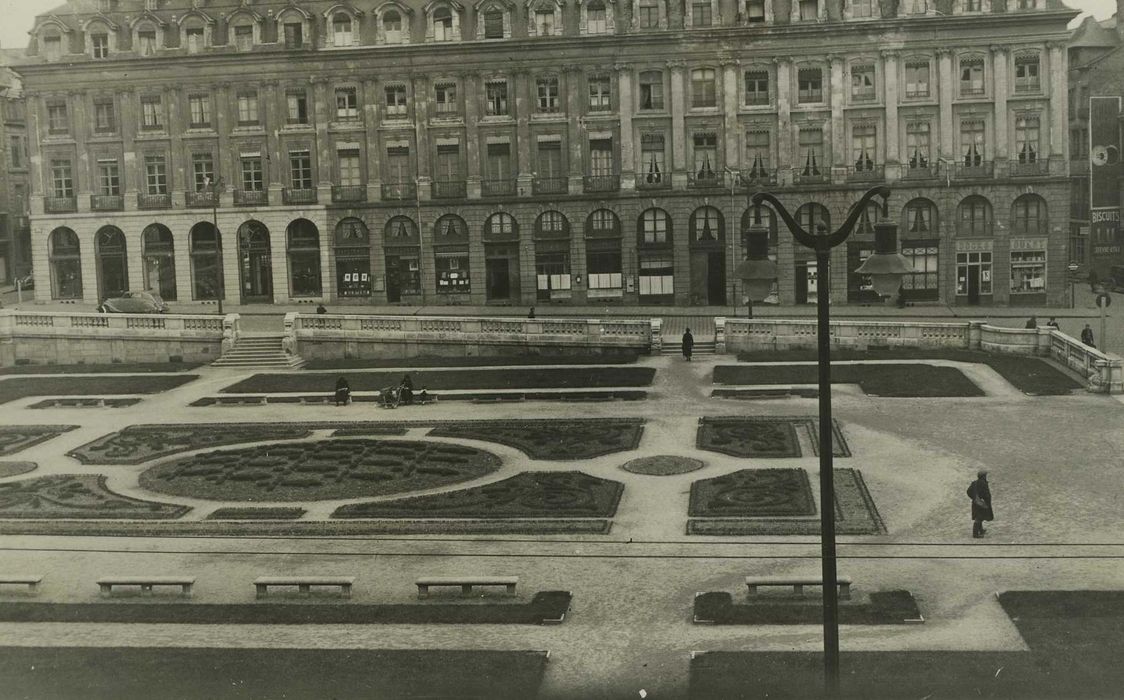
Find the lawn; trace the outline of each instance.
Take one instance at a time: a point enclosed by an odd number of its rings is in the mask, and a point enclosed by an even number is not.
[[[954,348],[939,349],[933,348],[881,347],[862,351],[838,349],[832,351],[832,360],[932,360],[936,359],[984,364],[989,366],[1015,387],[1029,395],[1066,395],[1077,389],[1082,389],[1083,385],[1049,362],[1041,358],[1021,355],[992,353]],[[817,361],[816,351],[812,349],[791,349],[780,351],[764,351],[738,354],[739,362],[782,362]]]
[[[0,678],[4,678],[4,697],[24,699],[151,700],[156,697],[180,700],[245,700],[271,698],[291,700],[421,700],[454,699],[525,700],[536,696],[548,661],[544,651],[406,650],[221,648],[178,648],[6,647],[0,655]]]
[[[656,369],[643,367],[581,367],[576,368],[500,369],[477,369],[409,372],[416,390],[426,388],[430,391],[478,389],[594,388],[647,386],[651,384]],[[225,393],[271,393],[328,392],[333,389],[337,375],[329,373],[304,373],[278,374],[258,374],[221,390]],[[346,375],[352,391],[376,391],[400,383],[405,373],[401,371],[369,372],[351,372]]]
[[[832,370],[832,384],[858,384],[865,394],[886,397],[966,397],[985,396],[984,392],[957,368],[920,364],[859,364],[855,365],[833,365]],[[714,382],[718,384],[739,385],[773,385],[818,384],[818,368],[814,365],[719,365],[714,368]]]
[[[75,364],[71,365],[39,364],[29,364],[0,368],[0,375],[57,374],[130,374],[183,372],[200,367],[202,363],[115,363],[111,364]]]
[[[117,375],[101,377],[8,377],[0,381],[0,404],[31,396],[63,396],[137,394],[153,394],[173,389],[197,379],[197,375]]]
[[[611,352],[595,356],[583,355],[537,355],[470,357],[427,357],[405,358],[358,358],[309,360],[304,367],[305,370],[380,369],[398,368],[515,366],[540,365],[618,365],[635,363],[639,354],[635,352],[624,351],[617,353]]]

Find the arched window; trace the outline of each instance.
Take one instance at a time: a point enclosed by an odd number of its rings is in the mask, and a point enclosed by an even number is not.
[[[370,297],[372,288],[372,275],[368,228],[362,220],[354,217],[349,217],[338,222],[335,228],[335,246],[334,253],[336,272],[336,285],[337,295],[341,297]]]
[[[271,238],[269,228],[262,222],[250,219],[239,226],[237,232],[241,299],[242,303],[273,303]]]
[[[192,289],[192,299],[197,300],[212,300],[218,298],[219,282],[218,255],[218,240],[215,228],[211,222],[199,222],[192,227],[189,234],[189,249],[191,261]]]
[[[761,223],[768,227],[769,235],[768,234],[769,245],[772,250],[778,245],[778,222],[776,214],[771,207],[764,205],[747,208],[743,213],[741,218],[742,248],[743,259],[746,255],[748,248],[748,237],[749,228],[759,219]]]
[[[806,203],[796,210],[795,218],[799,225],[806,231],[815,235],[819,235],[821,231],[825,233],[831,229],[830,213],[823,205],[816,203]]]
[[[433,42],[451,42],[460,40],[460,33],[459,18],[460,5],[452,3],[447,0],[440,0],[440,4],[432,3],[427,7],[430,19],[429,36]]]
[[[527,24],[529,36],[551,36],[560,35],[563,29],[562,8],[560,0],[527,0]]]
[[[387,302],[394,303],[402,301],[404,297],[417,298],[421,293],[419,230],[415,221],[408,216],[398,215],[389,219],[385,227],[384,244]]]
[[[49,240],[49,250],[52,299],[82,299],[81,259],[79,238],[70,228],[60,227],[51,232]]]
[[[594,35],[603,34],[612,34],[615,30],[615,22],[613,5],[605,0],[589,0],[581,4],[581,19],[580,30],[582,34]]]
[[[689,222],[690,239],[692,243],[718,243],[725,240],[724,223],[724,218],[722,214],[717,208],[710,206],[705,206],[697,209],[692,213]]]
[[[666,211],[658,208],[646,209],[641,215],[638,222],[639,241],[640,245],[665,245],[671,243],[671,220]]]
[[[937,212],[936,204],[925,198],[915,198],[906,204],[903,209],[902,232],[902,238],[924,238],[935,237],[939,235]]]
[[[486,236],[493,239],[498,238],[518,238],[518,226],[514,217],[505,212],[497,212],[488,217],[484,226],[484,232]]]
[[[341,11],[335,13],[332,18],[332,44],[336,47],[346,47],[356,44],[357,34],[353,26],[353,17],[347,13]]]
[[[866,205],[854,227],[854,234],[874,236],[874,224],[881,220],[882,208],[880,202],[869,201]],[[853,212],[854,205],[853,203],[851,210]],[[847,215],[850,215],[850,210]]]
[[[476,5],[476,15],[477,19],[476,34],[476,39],[502,39],[511,35],[511,15],[510,10],[506,3],[501,0],[483,0]]]
[[[127,248],[124,233],[113,225],[100,228],[95,237],[95,252],[99,299],[114,298],[122,296],[129,288],[127,264]]]
[[[291,296],[296,297],[318,296],[322,294],[320,266],[320,240],[318,228],[308,219],[297,219],[290,223],[287,229],[287,246]]]
[[[415,243],[419,236],[417,224],[408,216],[393,216],[386,224],[385,237],[388,244],[395,242],[408,242],[412,239]]]
[[[410,10],[393,0],[389,0],[375,9],[375,15],[377,27],[377,39],[379,43],[390,44],[404,44],[410,42]]]
[[[536,237],[548,237],[552,238],[563,237],[568,237],[570,234],[570,226],[568,220],[561,212],[555,210],[551,210],[542,213],[538,216],[535,222],[535,233]]]
[[[1048,230],[1047,204],[1043,198],[1036,194],[1025,194],[1018,197],[1014,202],[1012,208],[1012,229],[1014,233],[1029,235],[1046,235]]]
[[[159,295],[165,301],[175,300],[177,296],[175,273],[174,244],[172,232],[163,224],[151,224],[142,231],[142,247],[144,288]]]
[[[957,234],[961,236],[986,236],[992,234],[992,210],[990,202],[984,197],[977,195],[971,195],[962,200],[958,207]]]
[[[455,214],[446,214],[437,220],[434,227],[435,236],[434,240],[435,244],[453,239],[467,241],[468,235],[467,225],[461,217]]]

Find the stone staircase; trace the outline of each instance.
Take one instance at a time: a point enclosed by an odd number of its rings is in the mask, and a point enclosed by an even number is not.
[[[700,340],[696,338],[692,352],[692,356],[712,355],[716,355],[716,347],[714,339],[706,340]],[[682,346],[681,337],[669,338],[665,336],[662,343],[661,352],[662,355],[682,355]]]
[[[275,334],[273,335],[242,335],[231,350],[214,362],[211,366],[222,367],[259,368],[299,368],[306,363],[299,356],[287,354],[282,347],[283,335]]]

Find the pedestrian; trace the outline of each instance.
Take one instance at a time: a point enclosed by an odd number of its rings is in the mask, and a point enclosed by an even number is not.
[[[1047,327],[1057,329],[1061,329],[1055,318],[1051,316],[1046,324]]]
[[[691,358],[693,350],[694,341],[693,336],[689,328],[686,328],[682,338],[682,353],[686,361],[691,361]]]
[[[414,385],[411,377],[408,372],[404,377],[399,388],[400,389],[399,394],[400,403],[407,405],[411,405],[413,402],[413,391]]]
[[[1037,329],[1037,321],[1036,316],[1032,315],[1027,321],[1025,325],[1025,329]]]
[[[350,404],[350,389],[349,384],[345,377],[339,376],[335,385],[335,405],[337,406]]]
[[[967,494],[972,500],[971,511],[973,523],[973,538],[982,538],[986,531],[983,526],[983,521],[993,521],[992,499],[987,477],[988,471],[980,470],[977,475],[977,479],[970,484],[967,490]]]
[[[1093,331],[1089,324],[1085,324],[1080,336],[1082,343],[1092,348],[1095,348]]]
[[[531,306],[529,310],[527,318],[530,319],[535,319],[535,307]]]

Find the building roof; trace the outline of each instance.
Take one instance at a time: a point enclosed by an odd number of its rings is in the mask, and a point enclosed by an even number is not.
[[[1069,48],[1113,48],[1120,44],[1120,40],[1115,31],[1104,26],[1104,22],[1099,22],[1092,17],[1088,15],[1074,31],[1069,44]]]

